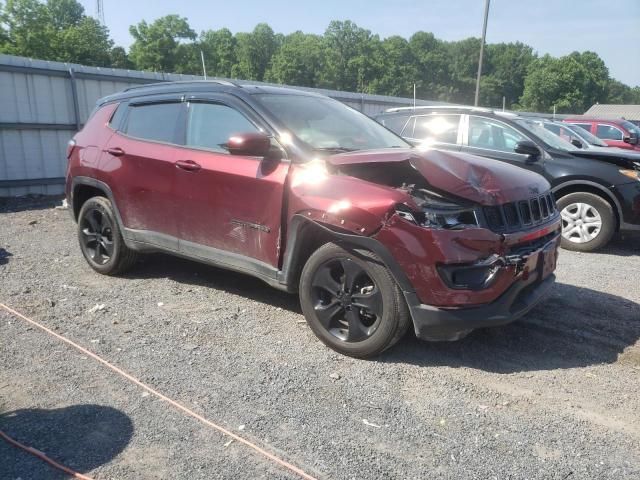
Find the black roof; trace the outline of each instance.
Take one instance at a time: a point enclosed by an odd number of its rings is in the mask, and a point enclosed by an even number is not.
[[[182,81],[154,83],[130,87],[120,92],[102,98],[97,101],[98,106],[116,101],[158,94],[166,94],[186,92],[218,92],[239,94],[240,92],[250,95],[260,93],[268,93],[313,96],[317,96],[322,97],[322,95],[315,93],[297,89],[273,86],[269,86],[238,83],[225,80],[197,80],[193,81]]]

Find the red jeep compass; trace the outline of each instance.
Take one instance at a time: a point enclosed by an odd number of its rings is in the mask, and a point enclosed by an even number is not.
[[[548,182],[537,173],[467,154],[415,148],[368,117],[328,97],[294,90],[208,81],[139,86],[102,99],[84,129],[70,142],[66,192],[77,225],[81,250],[90,266],[102,274],[117,274],[132,266],[140,253],[162,251],[258,277],[273,287],[299,294],[302,310],[312,330],[325,344],[346,355],[365,357],[378,354],[398,341],[412,323],[418,337],[430,340],[457,340],[476,328],[509,323],[529,311],[553,284],[561,222]]]

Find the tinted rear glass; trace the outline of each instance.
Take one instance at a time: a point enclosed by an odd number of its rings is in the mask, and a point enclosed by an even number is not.
[[[383,117],[378,119],[379,122],[386,127],[391,130],[398,134],[401,134],[403,128],[407,122],[407,116],[395,116],[393,117]]]
[[[130,106],[125,132],[131,136],[143,139],[171,143],[177,143],[178,122],[182,105],[181,103],[162,103],[158,104],[154,104],[135,106]]]
[[[120,130],[122,126],[122,121],[126,111],[126,105],[121,103],[117,107],[110,120],[109,124],[112,128],[116,130]]]

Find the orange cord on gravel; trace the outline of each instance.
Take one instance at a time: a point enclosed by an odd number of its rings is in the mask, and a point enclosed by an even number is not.
[[[294,465],[278,457],[246,439],[234,433],[196,413],[152,388],[121,369],[110,363],[99,356],[74,342],[2,303],[0,303],[0,307],[14,316],[23,320],[78,350],[97,361],[118,374],[186,414],[196,419],[202,423],[230,437],[234,440],[245,445],[261,455],[302,478],[306,480],[317,480],[317,479]],[[40,452],[35,449],[27,450],[53,465],[66,468],[49,460]],[[91,480],[89,477],[81,476],[75,478],[82,478]],[[3,438],[8,439],[3,433]],[[23,447],[28,449],[31,447]]]

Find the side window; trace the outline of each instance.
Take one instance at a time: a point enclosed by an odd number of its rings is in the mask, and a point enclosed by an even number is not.
[[[110,127],[115,130],[121,130],[122,126],[122,121],[124,117],[126,110],[126,103],[120,103],[117,107],[112,116],[109,122]]]
[[[402,131],[401,136],[402,136],[406,138],[413,138],[415,122],[416,121],[416,117],[411,117],[404,127]]]
[[[457,140],[460,120],[461,115],[456,114],[451,115],[431,115],[417,116],[416,119],[415,129],[413,137],[427,143],[439,143],[456,144]]]
[[[517,143],[527,139],[522,135],[518,131],[507,125],[487,118],[470,116],[469,121],[468,144],[473,147],[509,152],[513,152]]]
[[[224,145],[233,134],[261,131],[238,111],[226,105],[210,103],[191,103],[189,107],[186,146],[210,149],[219,152],[228,153]]]
[[[597,124],[596,136],[602,139],[614,140],[618,140],[622,141],[624,136],[622,131],[615,127],[609,125]]]
[[[407,116],[393,116],[391,117],[384,117],[380,119],[380,123],[387,128],[400,135],[404,127],[407,122]]]
[[[579,127],[585,130],[590,133],[591,131],[591,124],[577,123],[573,123],[571,124]]]
[[[179,129],[178,125],[182,103],[159,103],[157,104],[151,104],[135,106],[130,106],[125,128],[124,132],[128,135],[138,138],[169,143],[177,143],[177,138]]]

